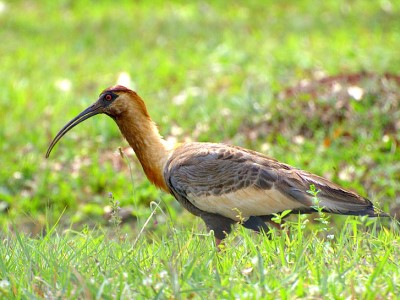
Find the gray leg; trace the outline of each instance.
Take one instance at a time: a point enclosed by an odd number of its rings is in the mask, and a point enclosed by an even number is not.
[[[200,216],[203,220],[208,228],[209,229],[214,231],[214,234],[217,240],[221,240],[225,238],[231,231],[232,227],[232,225],[236,223],[234,220],[225,217],[220,215],[208,213],[204,213],[200,215]]]
[[[266,234],[269,230],[269,228],[268,227],[262,219],[262,218],[254,216],[251,216],[250,218],[245,221],[245,222],[241,224],[246,228],[253,230],[257,232],[264,231]]]

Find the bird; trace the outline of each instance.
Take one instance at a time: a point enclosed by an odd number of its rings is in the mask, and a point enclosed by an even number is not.
[[[271,220],[277,214],[286,211],[293,213],[310,213],[318,211],[318,206],[325,212],[344,215],[365,215],[371,217],[389,216],[372,205],[371,201],[324,178],[281,162],[258,152],[237,146],[222,143],[196,142],[177,143],[172,145],[162,138],[156,125],[151,118],[144,101],[136,92],[122,85],[114,85],[102,91],[96,102],[66,124],[51,141],[46,154],[47,159],[54,146],[67,132],[80,123],[98,114],[104,114],[112,118],[129,144],[133,149],[149,181],[158,188],[172,195],[190,213],[202,219],[209,230],[214,232],[215,242],[217,247],[231,231],[234,224],[241,224],[246,228],[258,232],[268,232],[269,228],[267,224],[279,227]],[[317,191],[318,204],[309,190],[312,185]]]

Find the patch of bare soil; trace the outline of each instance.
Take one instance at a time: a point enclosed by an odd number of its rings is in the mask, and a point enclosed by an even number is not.
[[[309,78],[301,80],[297,85],[287,88],[275,96],[276,101],[268,113],[272,115],[266,120],[256,124],[247,122],[243,123],[240,132],[245,133],[252,132],[251,136],[255,139],[281,134],[289,139],[295,137],[312,138],[316,129],[325,128],[327,132],[333,124],[343,124],[365,127],[367,125],[366,118],[371,118],[380,114],[385,116],[382,135],[392,135],[399,147],[400,141],[398,133],[400,128],[400,76],[388,73],[382,75],[364,72],[348,74],[341,74],[333,76],[321,77],[316,73]],[[351,131],[344,128],[338,128],[334,135],[339,136],[351,135]],[[355,128],[352,126],[345,126],[349,128]],[[331,142],[326,139],[327,144]]]

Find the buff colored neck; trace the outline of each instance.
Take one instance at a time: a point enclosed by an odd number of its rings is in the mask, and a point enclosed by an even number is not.
[[[171,148],[167,143],[160,135],[156,125],[150,118],[151,117],[135,112],[131,112],[127,111],[123,116],[115,119],[122,133],[136,154],[148,179],[156,186],[168,192],[169,190],[165,182],[163,174],[164,167],[171,153]]]

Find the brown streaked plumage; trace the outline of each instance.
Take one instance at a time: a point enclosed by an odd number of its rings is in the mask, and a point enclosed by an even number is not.
[[[240,222],[245,227],[256,231],[267,230],[265,223],[270,221],[273,214],[288,210],[300,213],[310,213],[316,211],[312,196],[307,192],[313,184],[318,191],[319,205],[327,212],[348,215],[387,216],[383,213],[377,213],[373,205],[370,201],[323,178],[280,162],[257,152],[234,146],[212,143],[185,143],[172,147],[160,136],[156,126],[150,117],[143,101],[135,92],[122,86],[113,86],[103,91],[97,101],[71,121],[60,131],[51,143],[45,157],[48,157],[52,149],[65,133],[81,122],[94,115],[103,113],[113,118],[124,136],[135,152],[148,179],[159,188],[170,193],[191,213],[202,218],[209,229],[213,230],[218,244],[230,231],[233,224]]]

